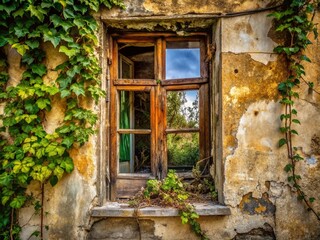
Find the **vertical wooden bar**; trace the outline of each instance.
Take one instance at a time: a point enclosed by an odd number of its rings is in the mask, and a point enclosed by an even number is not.
[[[156,74],[157,86],[155,92],[155,132],[156,139],[155,142],[155,161],[156,169],[155,176],[159,179],[163,178],[166,173],[166,169],[165,156],[166,155],[164,145],[165,144],[164,139],[164,135],[165,131],[163,123],[164,119],[165,104],[165,100],[163,95],[165,90],[162,87],[160,81],[164,79],[165,70],[164,67],[164,52],[165,50],[164,45],[164,41],[162,38],[158,38],[156,42],[156,62],[157,68]]]
[[[208,62],[206,61],[207,55],[207,48],[210,46],[207,46],[205,37],[200,41],[200,74],[202,78],[207,78],[208,76]]]
[[[113,39],[112,60],[110,75],[111,76],[110,85],[110,113],[109,111],[111,129],[110,127],[110,147],[112,148],[110,152],[110,185],[111,189],[110,194],[110,200],[114,201],[116,198],[116,182],[118,169],[117,165],[118,157],[118,149],[114,148],[117,146],[117,119],[118,119],[117,112],[118,112],[117,105],[117,89],[113,85],[113,79],[118,79],[118,47],[117,42]]]
[[[161,142],[159,146],[159,150],[161,154],[161,171],[162,169],[161,176],[162,178],[166,177],[167,173],[167,144],[166,129],[167,125],[166,120],[166,111],[167,107],[166,98],[166,89],[162,87],[161,86],[160,93],[161,93],[159,98],[161,102],[161,105],[159,109],[160,112],[159,117],[160,117],[159,122],[162,127],[161,128],[159,132],[159,137],[161,140]],[[160,73],[161,75],[161,80],[167,79],[166,78],[166,43],[165,39],[162,39],[161,44],[161,66],[162,68]]]
[[[210,124],[210,101],[208,84],[204,84],[200,87],[199,92],[199,124],[200,134],[199,138],[200,148],[200,159],[208,158],[210,156],[211,152],[210,147],[211,143]]]
[[[156,89],[153,87],[152,86],[150,93],[150,123],[151,133],[150,137],[151,145],[151,171],[154,176],[156,176],[157,172],[157,163],[155,160],[157,156],[157,148],[156,150],[157,142],[157,125],[155,121],[156,117]]]

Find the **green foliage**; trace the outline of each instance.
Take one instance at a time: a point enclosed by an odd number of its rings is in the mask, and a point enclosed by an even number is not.
[[[186,188],[182,181],[178,177],[174,170],[169,170],[166,178],[161,181],[159,180],[148,180],[146,187],[143,191],[141,195],[137,195],[131,202],[131,206],[138,207],[143,201],[150,205],[170,206],[178,209],[182,223],[183,224],[189,224],[191,228],[202,240],[206,240],[208,239],[197,220],[199,216],[195,211],[194,206],[188,203],[189,193]]]
[[[168,128],[176,129],[187,128],[197,128],[199,123],[199,119],[198,94],[196,94],[196,97],[191,106],[186,106],[187,104],[186,91],[169,91],[167,94],[167,124]],[[183,134],[168,134],[167,137],[168,155],[168,159],[171,165],[176,166],[194,166],[199,159],[199,133],[185,133]]]
[[[25,69],[20,83],[16,86],[7,86],[8,80],[6,57],[0,49],[0,101],[5,103],[4,112],[0,117],[1,122],[0,153],[0,233],[1,239],[18,238],[20,230],[15,219],[15,210],[23,207],[27,200],[26,189],[31,181],[38,181],[42,185],[48,182],[55,186],[65,173],[71,173],[74,167],[73,162],[69,155],[69,150],[74,146],[83,145],[94,132],[94,126],[98,117],[90,110],[85,109],[81,104],[85,97],[92,98],[96,101],[105,94],[100,89],[99,76],[100,72],[99,63],[94,51],[98,41],[96,35],[98,24],[92,16],[90,11],[98,11],[101,4],[110,8],[114,6],[124,7],[121,1],[115,0],[51,0],[35,1],[1,0],[0,5],[0,47],[10,44],[22,56],[21,63]],[[56,83],[48,83],[43,80],[48,71],[45,64],[46,54],[42,49],[43,43],[50,43],[62,53],[67,56],[68,60],[55,68],[59,75]],[[47,133],[44,124],[46,114],[51,111],[53,98],[62,98],[68,103],[64,120],[54,133]]]
[[[297,124],[301,124],[299,120],[295,116],[299,113],[293,107],[295,103],[292,99],[298,99],[299,95],[296,89],[300,86],[301,78],[308,85],[309,89],[313,89],[313,82],[306,82],[303,77],[306,73],[302,62],[311,62],[310,58],[305,55],[304,51],[311,42],[308,37],[310,32],[314,33],[314,38],[318,37],[317,29],[313,21],[313,15],[320,1],[300,0],[290,0],[285,1],[284,8],[269,15],[274,17],[277,26],[276,31],[281,32],[285,32],[289,37],[287,43],[279,46],[274,49],[275,52],[284,55],[288,61],[289,65],[289,71],[288,78],[278,85],[278,90],[282,98],[280,102],[284,107],[285,113],[281,114],[280,119],[283,125],[280,127],[280,131],[284,134],[284,138],[281,138],[278,143],[279,147],[286,146],[287,148],[287,152],[290,163],[285,166],[284,170],[289,174],[288,179],[289,183],[295,188],[298,195],[298,199],[303,201],[307,206],[308,210],[312,211],[320,222],[320,215],[312,208],[311,204],[315,199],[312,197],[308,198],[299,184],[301,177],[300,175],[296,174],[296,163],[299,161],[304,160],[297,152],[297,148],[293,146],[293,142],[292,141],[293,135],[298,135],[298,132],[292,127]]]

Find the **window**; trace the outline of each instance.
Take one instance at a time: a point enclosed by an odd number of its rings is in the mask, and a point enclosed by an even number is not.
[[[207,35],[203,33],[191,34],[187,37],[179,37],[172,34],[148,33],[144,35],[136,33],[132,34],[128,33],[119,35],[113,34],[110,92],[110,148],[111,199],[126,198],[132,196],[143,187],[148,179],[156,178],[160,179],[166,176],[168,169],[173,169],[186,177],[190,177],[193,166],[197,163],[201,163],[210,158],[210,108],[208,68],[205,58],[207,39]]]

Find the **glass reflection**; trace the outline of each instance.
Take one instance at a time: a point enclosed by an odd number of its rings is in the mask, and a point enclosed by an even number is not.
[[[199,159],[199,133],[173,133],[167,135],[167,139],[168,161],[168,169],[174,169],[178,172],[190,171]]]
[[[167,80],[171,79],[192,78],[200,77],[200,42],[167,42],[166,55],[166,78]]]
[[[199,107],[198,90],[185,90],[183,91],[168,91],[167,94],[167,128],[171,129],[192,128],[199,128]]]

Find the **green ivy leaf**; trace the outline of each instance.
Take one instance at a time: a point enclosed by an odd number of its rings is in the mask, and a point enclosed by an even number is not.
[[[46,74],[47,70],[46,66],[43,64],[32,64],[31,69],[33,73],[37,74],[41,77]]]
[[[40,44],[39,41],[32,39],[34,40],[26,40],[25,43],[32,49],[40,48],[39,47]]]
[[[54,174],[56,175],[58,179],[61,179],[64,173],[64,171],[60,166],[56,166],[54,170]]]
[[[280,139],[278,144],[279,146],[280,147],[281,147],[286,144],[287,144],[287,140],[283,138],[281,139]]]
[[[310,197],[309,200],[312,204],[315,200],[315,198],[314,197]]]
[[[51,103],[49,99],[43,98],[39,98],[36,102],[37,106],[41,109],[45,109],[48,105],[49,107]]]
[[[23,174],[18,174],[18,176],[17,177],[20,184],[23,185],[27,184],[28,178],[28,174],[22,173]]]
[[[61,96],[61,98],[64,98],[70,95],[72,93],[70,91],[65,89],[66,90],[63,90],[60,92]]]
[[[53,28],[49,29],[47,28],[43,30],[43,35],[45,43],[46,41],[50,41],[53,45],[55,47],[57,47],[59,44],[61,39],[58,32],[57,33],[56,29]]]
[[[4,205],[9,201],[10,197],[11,196],[7,196],[5,195],[1,198],[1,202],[3,206]]]
[[[59,156],[62,156],[64,154],[65,150],[65,148],[61,146],[57,146],[56,151]]]
[[[63,13],[64,18],[67,19],[74,18],[75,16],[74,12],[71,8],[67,7],[68,8],[64,8]]]
[[[29,51],[29,46],[25,44],[16,43],[12,45],[12,48],[15,48],[19,54],[23,56],[25,54],[28,49]]]
[[[19,17],[18,16],[22,18],[25,12],[25,9],[23,8],[19,8],[18,10],[12,13],[12,16],[15,18]]]
[[[292,171],[293,167],[293,165],[291,164],[287,164],[284,169],[287,173],[288,172]]]
[[[75,83],[71,85],[70,90],[76,94],[78,96],[80,95],[85,96],[85,92],[83,84],[77,83]]]
[[[68,173],[71,173],[73,171],[74,167],[73,163],[71,158],[65,158],[61,163],[61,165],[60,163],[61,168],[66,169],[64,170]]]
[[[74,57],[75,55],[79,53],[79,50],[78,49],[74,49],[73,47],[73,49],[69,49],[65,46],[60,46],[59,51],[60,52],[64,53],[65,54],[70,58]]]
[[[34,16],[37,17],[42,23],[44,19],[44,15],[48,13],[47,12],[45,9],[41,8],[41,6],[35,6],[31,4],[30,4],[28,8],[26,10],[30,12],[31,16]]]
[[[297,119],[292,119],[292,122],[297,124],[301,124],[301,122]]]
[[[28,112],[28,113],[32,114],[36,114],[39,110],[39,109],[36,104],[32,101],[34,100],[27,100],[25,103],[25,108]]]
[[[39,159],[41,159],[43,155],[44,157],[45,153],[45,148],[38,148],[36,152],[36,157]]]
[[[50,181],[51,186],[55,186],[58,182],[58,177],[54,175],[53,174],[50,178],[49,183]]]
[[[64,29],[65,33],[66,32],[74,25],[72,23],[62,19],[61,17],[55,14],[51,16],[50,15],[50,19],[53,23],[55,27],[56,28],[60,26]]]
[[[68,149],[73,145],[74,141],[74,137],[72,136],[67,136],[69,137],[65,137],[62,142],[62,144],[66,146],[67,150]]]
[[[11,201],[10,206],[13,208],[18,209],[22,207],[26,200],[26,197],[24,196],[18,196],[16,197]]]
[[[301,58],[301,60],[303,60],[311,63],[310,57],[309,59],[306,55],[302,55]]]
[[[8,186],[12,183],[11,182],[13,179],[12,175],[11,175],[6,172],[5,172],[1,174],[0,177],[0,186],[5,187],[3,186]]]

